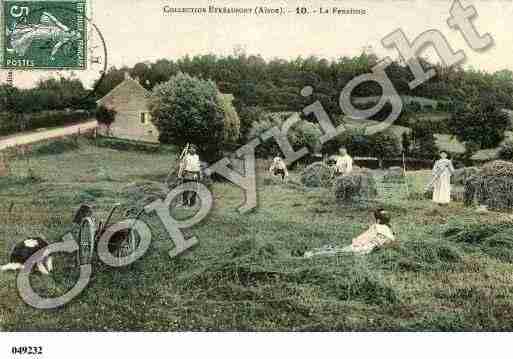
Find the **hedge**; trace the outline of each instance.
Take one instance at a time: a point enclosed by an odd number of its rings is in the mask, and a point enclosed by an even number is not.
[[[0,114],[0,136],[5,136],[18,133],[22,131],[29,131],[44,128],[59,127],[94,118],[94,114],[87,111],[46,111],[32,114],[23,114],[25,115],[4,112]]]

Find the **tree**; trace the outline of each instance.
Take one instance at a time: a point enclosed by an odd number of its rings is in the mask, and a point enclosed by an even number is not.
[[[299,120],[291,127],[287,133],[288,140],[295,150],[304,147],[308,148],[310,152],[315,152],[320,144],[320,140],[322,133],[319,125],[305,120]],[[248,141],[258,137],[266,131],[275,126],[281,129],[285,122],[292,116],[299,116],[299,114],[290,112],[276,113],[271,113],[254,109],[253,115],[258,117],[248,132],[246,139]],[[278,155],[281,151],[276,141],[265,141],[256,148],[256,155],[261,158],[265,158]]]
[[[410,151],[410,155],[417,158],[424,159],[433,159],[437,157],[439,150],[436,144],[436,140],[434,134],[436,130],[439,126],[436,122],[432,121],[416,121],[412,123],[412,147]]]
[[[107,129],[107,133],[110,133],[110,128],[112,124],[115,120],[116,115],[116,111],[108,108],[103,105],[101,105],[97,107],[96,112],[96,120],[101,124],[105,125]]]
[[[410,133],[405,131],[401,136],[401,141],[403,153],[407,156],[409,155],[409,153],[412,143],[411,139],[411,135]]]
[[[196,78],[183,73],[178,73],[168,81],[155,87],[150,98],[150,109],[152,116],[152,121],[160,132],[159,139],[161,143],[175,144],[182,147],[187,143],[193,143],[198,147],[199,153],[206,161],[216,161],[222,154],[225,136],[224,127],[224,119],[225,115],[217,87],[214,82]]]
[[[461,141],[477,143],[480,148],[492,148],[497,146],[504,138],[504,131],[509,127],[509,120],[507,115],[502,110],[505,106],[498,101],[497,96],[492,92],[479,91],[479,93],[469,98],[467,103],[455,107],[448,125],[450,129]]]
[[[383,161],[386,157],[391,158],[398,156],[401,152],[401,148],[400,144],[399,139],[395,134],[389,131],[382,131],[384,132],[379,132],[369,137],[370,150],[370,154],[378,159],[380,168],[384,167],[383,166]]]

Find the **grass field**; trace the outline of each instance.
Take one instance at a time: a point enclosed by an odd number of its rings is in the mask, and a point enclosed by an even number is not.
[[[479,213],[458,203],[440,208],[428,201],[414,200],[398,195],[382,204],[393,213],[393,230],[397,233],[398,243],[376,251],[367,256],[342,255],[335,257],[299,259],[290,256],[293,249],[318,247],[327,244],[348,245],[352,238],[367,228],[371,218],[370,209],[346,208],[337,206],[329,190],[305,189],[293,184],[271,184],[259,178],[259,209],[241,216],[236,209],[243,199],[242,192],[233,185],[226,183],[214,183],[215,208],[203,222],[187,232],[199,238],[199,246],[172,260],[167,254],[173,245],[155,218],[147,218],[153,233],[152,245],[144,257],[129,267],[114,269],[99,263],[95,265],[93,280],[83,293],[63,308],[45,311],[31,308],[20,299],[16,287],[16,274],[9,272],[0,273],[0,329],[4,331],[208,331],[215,330],[316,331],[513,330],[513,248],[504,237],[502,246],[491,247],[465,238],[443,236],[448,230],[460,227],[478,229],[509,220],[509,214]],[[11,162],[12,176],[0,179],[0,258],[7,263],[10,248],[28,235],[41,234],[54,242],[71,227],[72,214],[82,202],[91,203],[103,216],[114,202],[135,203],[134,194],[127,189],[135,182],[163,180],[176,159],[171,152],[147,153],[100,148],[85,142],[77,146],[43,145],[28,158]],[[62,294],[74,284],[78,274],[71,257],[63,254],[57,258],[57,270],[51,277],[33,276],[33,284],[43,296]],[[427,171],[409,174],[410,192],[419,191],[428,180]],[[32,178],[26,175],[32,167]]]

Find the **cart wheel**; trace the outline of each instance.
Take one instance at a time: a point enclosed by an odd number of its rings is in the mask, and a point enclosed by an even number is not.
[[[115,248],[113,252],[112,251],[113,256],[120,258],[124,258],[129,256],[134,253],[137,249],[140,241],[139,237],[136,231],[130,230],[125,234],[125,237],[119,247]]]
[[[87,217],[82,220],[80,227],[79,234],[79,242],[78,261],[79,265],[90,264],[92,263],[93,256],[95,248],[95,236],[97,232],[97,228],[95,220],[91,217]]]

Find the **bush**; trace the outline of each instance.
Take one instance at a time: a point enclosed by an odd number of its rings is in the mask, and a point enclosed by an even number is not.
[[[334,186],[335,197],[337,202],[340,204],[360,204],[365,203],[375,198],[378,194],[376,182],[370,171],[359,171],[344,175],[336,178]]]
[[[167,82],[157,85],[153,91],[150,102],[150,109],[153,122],[159,131],[160,135],[159,139],[161,143],[177,145],[181,147],[188,143],[197,145],[200,156],[210,162],[217,160],[221,157],[225,142],[225,118],[226,114],[224,108],[227,105],[222,103],[216,84],[211,81],[202,80],[179,72]],[[230,121],[234,119],[230,116]],[[230,131],[234,130],[230,126]]]
[[[96,110],[96,119],[99,123],[107,126],[108,128],[114,122],[116,115],[116,111],[112,109],[110,109],[102,105],[100,105]]]
[[[305,168],[301,174],[300,180],[303,185],[307,187],[329,187],[334,182],[333,173],[329,166],[328,166],[322,162],[315,162]]]
[[[239,116],[232,103],[231,95],[219,94],[219,101],[222,107],[224,114],[224,141],[229,144],[233,144],[238,142],[240,135],[241,124]]]

